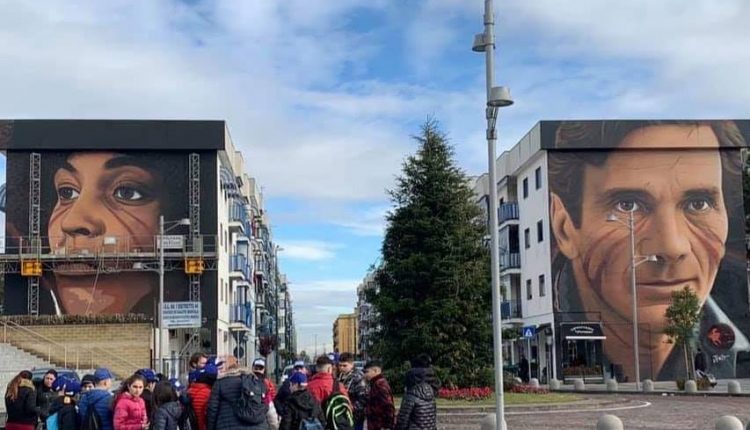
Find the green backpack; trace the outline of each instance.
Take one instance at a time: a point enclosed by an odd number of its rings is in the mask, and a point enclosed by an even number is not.
[[[325,414],[326,422],[326,429],[331,430],[353,430],[354,426],[353,411],[348,398],[340,390],[340,385],[338,381],[334,379],[332,392],[325,400],[322,405]]]

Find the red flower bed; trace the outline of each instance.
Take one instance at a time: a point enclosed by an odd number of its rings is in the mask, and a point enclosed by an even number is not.
[[[518,384],[513,386],[509,391],[513,393],[532,394],[548,394],[549,392],[548,388],[537,387],[533,387],[529,385],[522,384]]]
[[[463,400],[476,401],[486,399],[491,397],[493,393],[493,389],[489,387],[474,387],[470,388],[456,388],[452,389],[446,388],[441,388],[438,393],[438,397],[441,398],[451,400]]]

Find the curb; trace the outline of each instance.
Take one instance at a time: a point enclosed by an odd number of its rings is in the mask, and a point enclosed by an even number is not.
[[[629,391],[621,390],[613,392],[609,392],[604,390],[586,390],[582,391],[568,390],[550,390],[550,392],[561,393],[576,393],[588,395],[631,395],[654,396],[674,396],[697,397],[737,397],[741,398],[745,397],[750,398],[750,393],[733,394],[722,392],[714,392],[706,391],[693,393],[689,393],[682,391],[673,391],[655,390],[651,392],[647,392],[630,390]]]
[[[594,406],[598,407],[602,406],[604,407],[623,403],[621,401],[611,400],[602,401],[589,399],[583,399],[569,402],[515,405],[509,405],[504,408],[507,410],[524,410],[533,409],[539,411],[563,410],[571,407]],[[437,409],[438,414],[445,413],[457,414],[466,413],[488,413],[496,411],[494,405],[486,405],[481,406],[439,406]]]

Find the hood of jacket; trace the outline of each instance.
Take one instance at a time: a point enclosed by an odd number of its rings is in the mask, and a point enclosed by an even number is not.
[[[21,379],[20,383],[19,384],[19,388],[24,387],[29,388],[32,390],[36,390],[36,389],[32,381],[27,379]]]
[[[308,382],[316,381],[320,380],[326,382],[330,381],[331,383],[333,380],[333,376],[331,373],[319,372],[317,373],[316,373],[310,377]]]
[[[90,405],[96,403],[100,400],[105,397],[111,397],[111,395],[107,390],[95,388],[82,395],[87,397]]]
[[[288,400],[289,404],[293,408],[307,412],[309,414],[311,414],[314,408],[316,401],[306,389],[293,392]]]
[[[177,422],[182,414],[183,409],[179,401],[172,401],[174,402],[169,402],[161,406],[160,409],[162,409],[172,418]]]
[[[427,401],[431,401],[435,399],[435,391],[432,386],[425,382],[422,382],[408,389],[408,393],[413,395],[418,398]]]
[[[223,379],[231,377],[235,377],[245,375],[254,375],[251,369],[243,367],[238,367],[226,371],[218,376],[218,379]]]
[[[407,389],[422,383],[425,383],[432,387],[434,391],[438,391],[440,384],[438,379],[435,374],[434,369],[430,367],[423,368],[423,367],[411,368],[407,373],[405,383]]]

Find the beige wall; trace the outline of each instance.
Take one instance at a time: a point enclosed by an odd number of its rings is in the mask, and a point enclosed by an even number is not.
[[[340,352],[348,352],[357,354],[357,321],[356,314],[343,314],[338,317],[334,323],[333,333],[334,345],[334,351],[336,348]]]
[[[150,367],[152,339],[152,325],[147,323],[132,323],[128,324],[110,324],[23,326],[23,328],[4,328],[2,334],[4,341],[44,359],[50,358],[53,363],[60,367],[87,369],[98,367],[107,367],[120,377],[127,377],[139,368]],[[32,334],[24,329],[28,329],[37,335]]]

